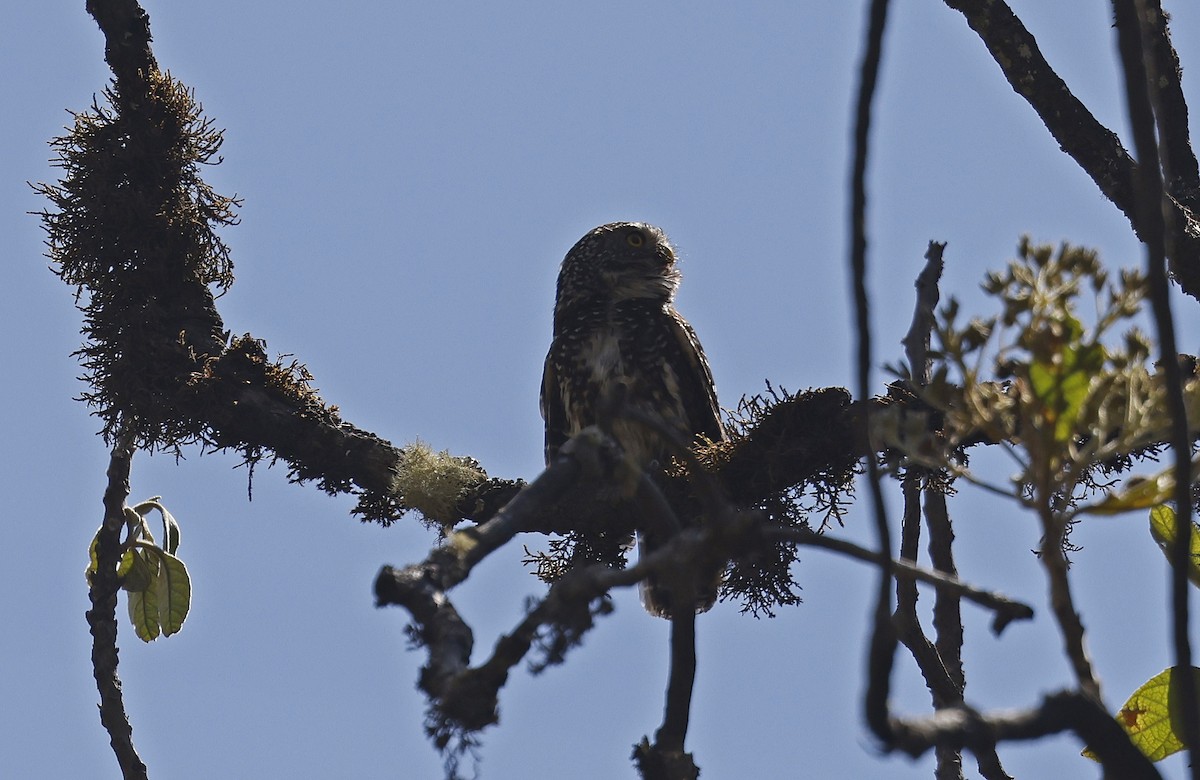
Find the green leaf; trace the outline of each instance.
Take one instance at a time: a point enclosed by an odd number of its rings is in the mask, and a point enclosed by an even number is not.
[[[161,624],[164,636],[169,636],[179,631],[190,609],[191,591],[190,579],[185,564],[178,558],[158,548],[146,548],[157,558],[159,563],[156,581],[158,620]]]
[[[1066,344],[1049,359],[1035,359],[1029,366],[1030,387],[1043,406],[1043,414],[1046,420],[1054,424],[1054,437],[1056,441],[1065,441],[1075,435],[1075,426],[1082,408],[1087,399],[1092,379],[1101,373],[1104,363],[1105,353],[1102,345],[1094,343],[1080,345]],[[1078,337],[1078,333],[1072,330],[1071,337]]]
[[[1171,560],[1171,548],[1177,536],[1176,512],[1167,505],[1154,506],[1150,511],[1150,532],[1167,559]],[[1193,522],[1193,528],[1190,538],[1190,559],[1187,576],[1194,586],[1200,587],[1200,526]]]
[[[132,511],[136,512],[140,518],[144,518],[151,510],[156,510],[162,515],[164,541],[163,548],[169,553],[174,554],[178,549],[180,538],[180,528],[177,521],[161,502],[160,497],[156,496],[137,504]],[[146,530],[146,538],[153,542],[153,537],[149,535],[147,525]]]
[[[1157,762],[1183,749],[1184,745],[1177,732],[1181,725],[1178,701],[1173,689],[1172,679],[1175,666],[1159,673],[1139,687],[1129,698],[1117,714],[1116,718],[1129,734],[1132,742],[1151,760]],[[1200,684],[1200,668],[1191,667],[1192,675]],[[1090,750],[1084,750],[1083,755],[1094,760],[1097,756]]]
[[[171,513],[164,507],[160,505],[162,515],[164,530],[164,547],[165,551],[173,555],[177,552],[180,541],[180,528],[178,523]]]
[[[160,635],[159,600],[157,588],[150,587],[142,591],[131,592],[127,593],[129,614],[136,634],[139,638],[148,643],[155,640]]]

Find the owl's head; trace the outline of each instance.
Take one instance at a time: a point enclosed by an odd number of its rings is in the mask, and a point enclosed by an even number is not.
[[[566,255],[559,274],[556,311],[579,301],[592,300],[615,302],[636,299],[652,299],[667,304],[671,302],[680,281],[680,274],[676,266],[676,255],[664,232],[656,226],[638,222],[616,222],[595,228],[578,241]]]

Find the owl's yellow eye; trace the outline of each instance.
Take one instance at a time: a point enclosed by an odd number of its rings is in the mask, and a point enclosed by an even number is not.
[[[645,237],[640,233],[634,232],[628,234],[626,240],[630,247],[637,248],[642,247],[645,243]]]

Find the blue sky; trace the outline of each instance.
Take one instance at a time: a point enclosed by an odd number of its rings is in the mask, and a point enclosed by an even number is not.
[[[684,280],[678,304],[702,338],[725,406],[771,382],[790,389],[851,384],[851,320],[845,264],[849,122],[864,3],[368,3],[318,6],[147,1],[159,63],[191,87],[226,137],[224,164],[208,172],[217,190],[245,198],[241,226],[226,231],[239,281],[218,303],[228,328],[267,340],[270,353],[294,353],[348,420],[399,444],[416,440],[476,458],[495,476],[533,478],[543,458],[537,398],[559,260],[577,238],[601,222],[633,218],[662,225],[682,251]],[[383,529],[350,518],[352,502],[287,484],[282,469],[258,471],[251,503],[235,456],[187,452],[183,462],[161,455],[134,460],[133,500],[159,494],[180,520],[196,599],[182,634],[144,647],[123,624],[121,670],[137,745],[155,777],[438,777],[440,761],[421,734],[424,701],[414,687],[422,655],[405,651],[404,612],[373,608],[370,585],[380,566],[419,560],[433,539],[414,522]],[[6,118],[0,126],[0,225],[10,260],[3,265],[6,381],[2,386],[8,446],[0,450],[10,539],[0,547],[0,698],[0,776],[118,777],[96,714],[83,577],[87,544],[98,523],[107,455],[78,396],[79,317],[70,292],[46,268],[30,181],[53,179],[46,142],[106,84],[102,37],[81,3],[39,2],[12,8],[0,48]],[[895,2],[873,138],[870,285],[879,364],[896,360],[912,306],[912,283],[929,239],[948,241],[944,292],[978,305],[978,281],[1011,257],[1020,235],[1096,246],[1111,265],[1141,265],[1143,257],[1123,217],[1055,144],[958,14],[935,2]],[[699,621],[699,675],[690,744],[706,777],[931,777],[932,761],[879,756],[858,716],[872,575],[858,565],[805,549],[798,571],[805,604],[758,622],[723,604]],[[512,677],[501,701],[501,725],[484,734],[483,777],[632,777],[630,746],[660,724],[668,626],[643,614],[630,591],[564,667]],[[984,613],[966,606],[968,700],[983,707],[1027,705],[1071,680],[1047,617],[1034,520],[1013,507],[964,488],[954,503],[963,575],[1040,606],[1039,619],[993,639]],[[1076,531],[1075,588],[1110,706],[1168,664],[1164,566],[1139,515],[1089,523]],[[1106,3],[1013,1],[1052,64],[1104,124],[1125,133]],[[524,596],[539,590],[513,550],[487,561],[455,595],[484,648],[518,620]],[[1070,736],[1001,749],[1004,765],[1017,777],[1089,776]],[[1168,1],[1193,106],[1200,58],[1200,10]],[[929,700],[911,663],[900,662],[894,701],[903,712],[927,712]],[[1195,311],[1181,311],[1181,350],[1199,352]],[[856,507],[839,535],[869,541],[868,515]]]

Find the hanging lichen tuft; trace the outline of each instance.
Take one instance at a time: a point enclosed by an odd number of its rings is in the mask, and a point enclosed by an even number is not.
[[[229,250],[216,233],[218,226],[235,224],[238,199],[219,195],[200,177],[200,165],[216,164],[223,134],[204,118],[192,92],[167,74],[155,70],[131,83],[144,93],[123,95],[118,81],[87,111],[76,114],[67,134],[52,141],[63,176],[57,183],[36,185],[52,206],[41,213],[54,271],[76,290],[76,301],[85,315],[83,331],[88,340],[79,353],[90,389],[82,395],[103,421],[103,433],[109,440],[121,426],[128,426],[141,447],[173,449],[198,437],[202,425],[178,408],[177,397],[202,368],[205,359],[219,356],[226,339],[210,285],[223,292],[233,281]]]

